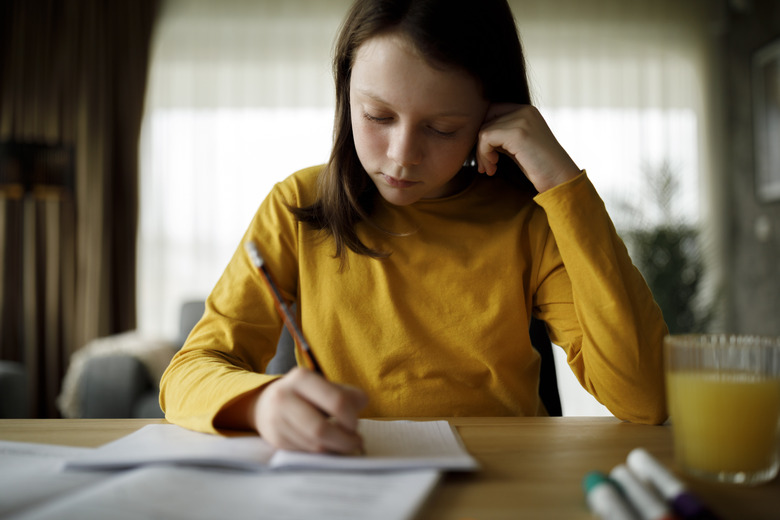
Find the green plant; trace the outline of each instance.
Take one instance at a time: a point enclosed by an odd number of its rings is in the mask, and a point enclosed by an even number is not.
[[[686,221],[675,211],[679,195],[678,178],[670,164],[665,161],[655,168],[643,167],[649,205],[641,209],[630,205],[626,207],[634,215],[632,228],[621,233],[631,253],[632,259],[645,278],[661,310],[671,333],[683,333],[702,332],[707,328],[713,314],[711,305],[702,305],[701,292],[704,270],[699,232],[696,226]]]

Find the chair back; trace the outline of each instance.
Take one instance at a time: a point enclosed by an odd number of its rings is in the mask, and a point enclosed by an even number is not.
[[[545,323],[537,319],[532,317],[529,332],[532,345],[539,353],[541,357],[541,361],[539,385],[539,395],[547,411],[550,416],[562,416],[562,410],[558,386],[551,341],[548,334]]]
[[[187,301],[182,304],[180,315],[179,333],[179,337],[177,341],[179,347],[183,346],[183,345],[193,328],[203,316],[205,309],[205,301],[201,300],[194,300],[192,301]]]

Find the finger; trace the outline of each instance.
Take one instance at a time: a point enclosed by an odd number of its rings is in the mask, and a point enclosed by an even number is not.
[[[334,422],[330,419],[326,419],[326,424],[319,433],[318,440],[321,451],[332,453],[347,454],[355,454],[363,451],[363,440],[361,435],[356,431],[345,430],[342,426]]]
[[[353,386],[343,385],[338,385],[343,393],[344,392],[346,402],[349,403],[350,413],[343,418],[345,422],[339,423],[345,426],[347,430],[354,431],[357,429],[360,412],[365,408],[368,403],[368,395],[362,390]]]
[[[304,450],[307,446],[307,441],[304,435],[295,427],[291,427],[287,416],[296,406],[295,401],[300,399],[286,379],[282,378],[274,384],[265,389],[258,400],[256,411],[257,418],[256,422],[258,431],[262,437],[277,448],[295,450]]]
[[[280,427],[284,432],[285,437],[293,444],[295,450],[314,452],[322,452],[326,451],[325,445],[320,439],[322,424],[326,422],[326,417],[309,403],[300,399],[297,395],[288,405],[281,419]]]
[[[296,388],[296,378],[286,378],[264,392],[261,397],[262,402],[259,406],[259,431],[266,440],[277,448],[301,451],[318,452],[353,452],[361,446],[362,441],[356,433],[347,431],[331,420],[311,403],[302,398]]]
[[[264,427],[274,433],[273,441],[284,444],[288,449],[321,452],[353,453],[362,447],[362,439],[357,432],[358,412],[367,404],[367,398],[364,392],[356,388],[333,384],[313,372],[303,369],[295,369],[282,379],[271,395],[265,396],[264,403],[267,407],[263,412],[264,417],[275,417],[272,425]],[[323,401],[342,403],[333,406],[323,405]],[[333,393],[335,398],[326,396]]]
[[[500,142],[494,143],[490,143],[489,135],[496,129],[496,125],[500,123],[502,119],[522,109],[524,105],[512,103],[494,103],[489,106],[478,136],[476,155],[478,172],[491,176],[496,173],[499,154]]]
[[[319,453],[350,454],[362,452],[363,441],[361,436],[354,432],[346,432],[339,426],[335,424],[318,429],[311,429],[299,424],[287,423],[284,427],[279,429],[278,434],[273,445],[281,449]],[[325,418],[324,423],[330,422]]]
[[[330,418],[328,418],[306,401],[296,399],[287,409],[283,419],[282,427],[288,440],[295,445],[295,449],[316,452],[351,453],[359,451],[362,446],[362,437],[355,431],[347,430]]]
[[[293,374],[296,390],[303,399],[311,403],[338,424],[348,431],[355,431],[359,413],[367,403],[367,398],[362,391],[353,387],[349,387],[332,383],[310,371],[300,370]]]
[[[508,114],[516,111],[522,108],[524,105],[513,103],[492,103],[487,110],[483,124],[487,124],[499,119]]]
[[[282,420],[279,427],[275,430],[275,434],[273,438],[265,438],[277,448],[294,451],[317,451],[312,448],[311,444],[302,431],[289,425],[286,421]]]
[[[487,132],[480,132],[477,146],[476,155],[478,166],[478,171],[492,177],[497,171],[497,165],[499,158],[499,153],[497,147],[490,143],[491,137],[491,133]]]

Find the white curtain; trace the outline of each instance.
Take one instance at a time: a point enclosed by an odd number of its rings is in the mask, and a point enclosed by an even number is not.
[[[563,0],[531,2],[517,0],[512,2],[524,40],[537,102],[543,110],[556,134],[578,164],[586,168],[619,224],[621,217],[620,206],[627,202],[652,217],[653,208],[645,195],[644,175],[667,164],[678,176],[681,187],[680,217],[696,220],[701,212],[699,204],[704,174],[709,171],[708,98],[706,85],[709,78],[709,34],[714,3],[694,0],[685,1]]]
[[[233,253],[255,210],[274,184],[296,170],[327,161],[331,144],[334,90],[330,72],[331,47],[342,17],[350,1],[315,0],[253,1],[167,0],[164,4],[154,40],[141,147],[141,197],[139,243],[138,308],[139,329],[147,333],[176,338],[180,304],[189,299],[203,299],[209,293]]]
[[[146,332],[175,337],[181,301],[205,297],[217,280],[255,210],[272,185],[299,168],[327,161],[330,146],[334,96],[330,67],[332,43],[350,0],[222,0],[169,0],[165,3],[154,42],[141,147],[141,194],[138,279],[139,327]],[[696,221],[707,218],[708,207],[702,203],[711,171],[710,101],[706,87],[710,73],[709,32],[715,1],[695,0],[510,0],[525,46],[534,99],[562,144],[581,168],[586,168],[620,228],[626,226],[625,205],[655,219],[646,196],[643,173],[668,164],[677,175],[682,189],[678,205],[680,218]]]

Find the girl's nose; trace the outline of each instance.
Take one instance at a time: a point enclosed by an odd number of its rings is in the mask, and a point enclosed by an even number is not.
[[[398,125],[391,134],[388,146],[387,154],[390,159],[400,166],[405,167],[415,165],[420,163],[423,157],[422,148],[412,129]]]

